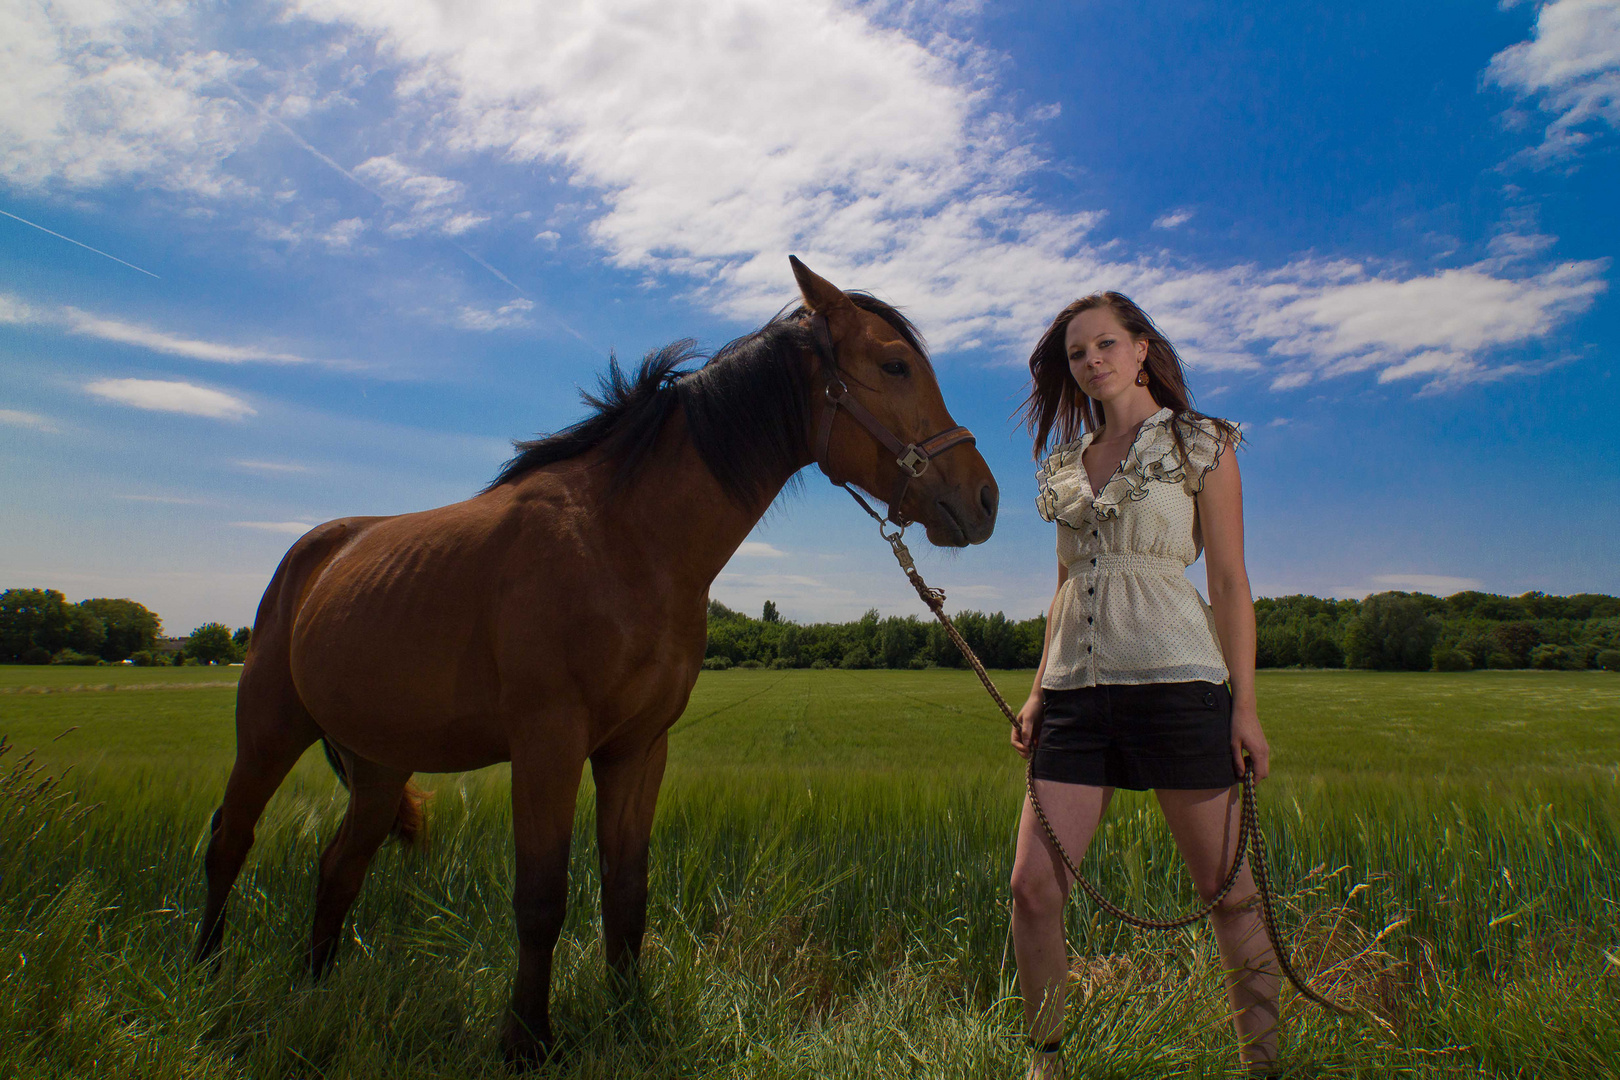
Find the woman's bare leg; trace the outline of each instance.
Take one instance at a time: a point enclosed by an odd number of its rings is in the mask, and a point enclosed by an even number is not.
[[[1021,818],[1012,881],[1012,935],[1030,1042],[1043,1045],[1062,1037],[1068,962],[1064,931],[1064,909],[1073,880],[1036,817],[1026,797]],[[1111,797],[1114,789],[1036,780],[1035,785],[1043,810],[1069,855],[1077,863],[1083,858]],[[1028,1075],[1039,1078],[1061,1076],[1061,1063],[1056,1055],[1034,1054]]]
[[[1222,959],[1242,1060],[1253,1067],[1273,1064],[1277,1055],[1279,968],[1258,909],[1259,898],[1247,862],[1230,892],[1211,916]],[[1241,787],[1199,790],[1159,790],[1155,792],[1178,848],[1193,877],[1198,893],[1206,902],[1216,893],[1230,871],[1240,829]]]

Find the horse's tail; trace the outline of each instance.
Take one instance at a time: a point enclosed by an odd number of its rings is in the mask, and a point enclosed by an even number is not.
[[[417,847],[422,840],[425,821],[424,806],[430,794],[407,781],[401,796],[395,818],[390,834],[407,847]],[[321,742],[328,763],[343,787],[349,790],[349,779],[346,769],[331,740],[323,735]]]

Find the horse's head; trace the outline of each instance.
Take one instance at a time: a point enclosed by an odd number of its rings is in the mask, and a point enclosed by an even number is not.
[[[984,542],[994,530],[999,488],[966,429],[959,428],[946,408],[932,366],[906,324],[860,306],[850,296],[790,257],[814,332],[819,339],[817,368],[813,371],[809,435],[819,465],[836,483],[849,483],[890,504],[891,519],[922,522],[929,540],[937,546],[962,546]]]

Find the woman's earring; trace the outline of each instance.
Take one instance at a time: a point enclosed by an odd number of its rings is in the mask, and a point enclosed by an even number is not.
[[[1144,366],[1138,372],[1135,381],[1135,385],[1140,386],[1147,386],[1149,382],[1148,374]]]

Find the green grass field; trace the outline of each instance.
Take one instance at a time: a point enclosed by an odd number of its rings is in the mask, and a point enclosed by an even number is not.
[[[595,926],[595,863],[587,789],[577,823],[570,920],[559,948],[554,1010],[565,1053],[546,1076],[1021,1076],[1006,886],[1022,774],[1000,718],[968,672],[731,671],[704,674],[676,731],[654,844],[651,922],[641,999],[624,1003],[604,986]],[[15,780],[0,788],[0,1076],[433,1077],[499,1075],[494,1037],[514,954],[504,770],[434,777],[426,850],[384,849],[351,920],[353,936],[331,978],[315,987],[297,978],[320,845],[341,816],[341,793],[313,752],[270,807],[233,906],[222,969],[201,975],[182,963],[201,901],[200,846],[231,760],[234,668],[0,668],[0,730],[14,745],[0,772],[33,746],[45,773],[71,772],[54,794]],[[1394,1035],[1290,1002],[1284,1046],[1291,1076],[1620,1076],[1620,926],[1620,678],[1604,672],[1417,674],[1262,672],[1259,691],[1277,776],[1261,788],[1273,867],[1286,893],[1286,929],[1302,967],[1391,1024]],[[1070,909],[1077,991],[1070,1010],[1069,1060],[1075,1076],[1226,1076],[1233,1062],[1208,931],[1133,935],[1077,902]],[[1169,911],[1193,900],[1151,796],[1121,795],[1086,862],[1101,886],[1129,904]],[[1004,694],[1021,701],[1030,673],[996,672]]]

